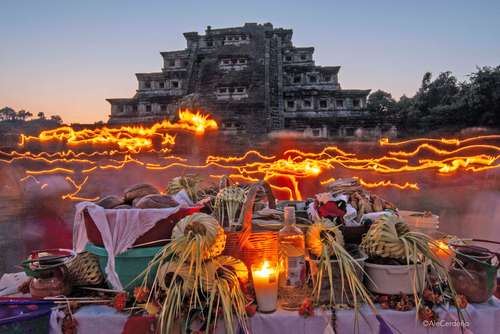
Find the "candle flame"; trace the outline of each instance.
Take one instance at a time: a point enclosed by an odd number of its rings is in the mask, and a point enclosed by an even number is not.
[[[254,271],[253,274],[254,276],[263,277],[268,277],[274,275],[276,271],[275,269],[271,267],[271,266],[268,260],[264,261],[260,269]]]

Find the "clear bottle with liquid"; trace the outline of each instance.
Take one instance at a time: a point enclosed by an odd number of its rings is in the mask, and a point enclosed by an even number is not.
[[[280,275],[280,287],[300,287],[304,284],[306,272],[305,255],[305,240],[304,233],[296,226],[295,211],[295,207],[284,207],[284,227],[278,232],[278,237],[281,255],[281,259],[282,269]]]

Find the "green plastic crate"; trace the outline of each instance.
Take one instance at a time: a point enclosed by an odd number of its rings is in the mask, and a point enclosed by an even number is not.
[[[136,287],[142,284],[144,276],[138,278],[147,267],[149,262],[153,259],[156,254],[161,251],[162,247],[146,247],[142,248],[136,248],[130,249],[125,252],[115,256],[115,270],[124,288],[131,292]],[[96,246],[90,243],[88,243],[85,248],[88,252],[96,255],[98,257],[101,271],[105,274],[105,270],[108,259],[108,255],[105,248]],[[157,266],[150,271],[148,278],[148,282],[151,284],[157,272]]]

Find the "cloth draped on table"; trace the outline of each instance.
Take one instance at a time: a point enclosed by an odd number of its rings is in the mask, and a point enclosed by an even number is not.
[[[363,305],[357,319],[354,311],[349,309],[335,311],[335,319],[332,323],[330,311],[315,310],[315,315],[305,318],[301,316],[296,312],[278,309],[275,313],[267,314],[257,313],[249,319],[251,334],[323,334],[340,333],[344,334],[357,333],[390,334],[402,333],[421,334],[466,334],[495,333],[497,328],[500,328],[500,302],[496,297],[492,297],[488,302],[481,304],[469,304],[465,310],[465,327],[460,328],[457,324],[456,309],[443,307],[437,310],[439,315],[439,326],[426,326],[417,318],[415,309],[405,312],[393,310],[378,309],[379,316],[374,315],[369,307]],[[149,328],[148,323],[149,319],[142,317],[130,320],[127,313],[117,312],[113,307],[98,305],[82,306],[73,314],[78,324],[78,334],[104,333],[109,334],[144,334],[144,328]],[[50,334],[61,334],[56,320],[51,326]],[[52,316],[57,320],[57,314]]]
[[[104,209],[94,203],[88,202],[81,202],[76,205],[76,211],[74,220],[73,235],[73,248],[78,253],[82,252],[89,241],[85,227],[84,218],[84,210],[86,210],[94,222],[101,235],[106,250],[108,255],[108,261],[105,269],[108,281],[115,290],[123,290],[123,286],[121,283],[115,270],[115,257],[130,248],[138,238],[155,226],[158,221],[167,218],[178,211],[182,207],[190,207],[194,205],[184,190],[183,190],[172,197],[179,203],[178,207],[159,209]]]
[[[130,318],[128,314],[119,312],[115,309],[107,306],[99,305],[94,305],[90,306],[86,306],[79,309],[72,315],[77,324],[77,333],[97,333],[120,334],[126,333],[125,329]],[[64,317],[64,312],[60,311],[53,311],[50,320],[50,334],[63,334],[62,329],[62,321]],[[133,332],[129,331],[127,332],[136,334],[141,333],[149,333],[141,331]],[[99,319],[103,319],[107,319],[104,321],[99,321]]]

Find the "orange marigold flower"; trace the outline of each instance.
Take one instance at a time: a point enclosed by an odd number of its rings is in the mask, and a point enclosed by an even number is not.
[[[126,306],[127,301],[128,297],[128,293],[124,292],[121,292],[117,294],[113,300],[113,307],[114,307],[119,311],[121,312]]]
[[[134,292],[133,294],[135,299],[137,303],[142,303],[146,302],[150,292],[149,288],[145,287],[136,287],[135,289],[134,287]]]
[[[457,307],[462,309],[467,307],[468,303],[468,302],[465,296],[461,294],[458,294],[455,298],[455,304]]]

